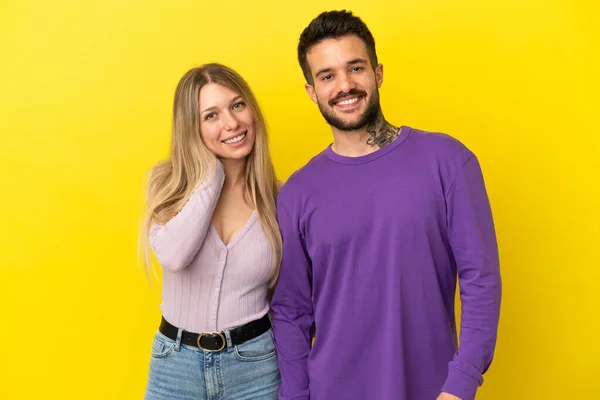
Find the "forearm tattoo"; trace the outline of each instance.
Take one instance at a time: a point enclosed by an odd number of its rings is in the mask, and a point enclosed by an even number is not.
[[[394,126],[386,121],[380,111],[377,119],[374,124],[366,126],[366,130],[369,135],[367,142],[368,146],[377,146],[380,148],[382,148],[394,141],[398,137],[399,133],[399,128]]]

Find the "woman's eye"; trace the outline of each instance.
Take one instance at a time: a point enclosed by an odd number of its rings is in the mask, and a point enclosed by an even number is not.
[[[235,103],[233,106],[234,109],[242,109],[245,105],[245,103],[243,102],[237,102],[239,103]]]

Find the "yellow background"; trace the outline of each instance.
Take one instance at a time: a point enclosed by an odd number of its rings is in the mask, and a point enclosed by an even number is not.
[[[496,358],[477,397],[484,400],[517,399],[596,399],[600,363],[598,226],[600,222],[598,186],[599,160],[599,6],[593,1],[561,0],[484,0],[304,1],[294,5],[275,0],[242,2],[174,0],[33,1],[1,0],[0,5],[0,153],[2,225],[0,229],[0,344],[0,399],[138,399],[143,396],[152,338],[159,321],[159,298],[136,265],[136,231],[142,203],[143,174],[168,152],[172,98],[177,81],[190,67],[214,60],[233,66],[250,82],[263,107],[272,131],[272,153],[280,179],[284,179],[332,140],[330,131],[304,91],[301,72],[296,62],[295,49],[299,33],[314,16],[327,9],[350,8],[365,20],[375,36],[386,77],[381,92],[384,113],[392,123],[451,133],[477,153],[483,167],[496,222],[504,282],[504,297]]]

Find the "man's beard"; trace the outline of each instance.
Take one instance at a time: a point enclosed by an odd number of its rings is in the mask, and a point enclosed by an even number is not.
[[[378,89],[376,89],[369,98],[366,108],[360,117],[354,122],[345,122],[342,118],[338,117],[333,109],[335,101],[340,98],[355,95],[366,96],[366,92],[355,90],[340,95],[328,102],[329,107],[324,106],[321,101],[317,101],[318,106],[321,113],[328,124],[337,129],[343,131],[351,131],[361,129],[369,125],[374,125],[376,122],[379,115],[380,106]]]

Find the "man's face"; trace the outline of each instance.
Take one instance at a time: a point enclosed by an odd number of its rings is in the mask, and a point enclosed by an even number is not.
[[[306,84],[306,90],[313,101],[317,103],[323,116],[331,126],[342,131],[348,131],[361,129],[370,124],[375,123],[380,108],[378,88],[382,85],[383,69],[381,63],[373,70],[365,43],[356,35],[347,35],[336,39],[326,39],[310,48],[307,54],[307,59],[313,80],[313,85]]]

